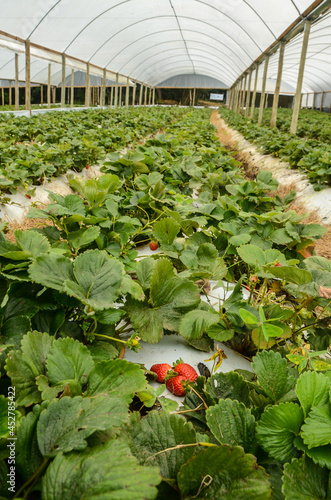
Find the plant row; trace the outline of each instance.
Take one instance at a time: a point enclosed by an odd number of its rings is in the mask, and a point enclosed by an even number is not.
[[[331,185],[331,148],[328,140],[325,140],[324,131],[328,136],[329,124],[325,126],[325,122],[328,121],[323,115],[317,112],[312,112],[313,118],[310,130],[312,134],[308,134],[310,118],[310,111],[303,114],[305,121],[305,125],[300,129],[303,137],[298,137],[288,132],[288,119],[284,122],[284,127],[276,128],[269,128],[264,122],[263,126],[259,126],[253,121],[224,108],[218,111],[228,124],[241,132],[246,139],[258,145],[263,152],[283,159],[293,168],[297,168],[303,171],[307,176],[310,182],[317,191]],[[321,133],[315,135],[313,131],[318,127]],[[323,117],[319,121],[315,119],[316,114]]]
[[[323,112],[311,109],[302,109],[299,113],[298,125],[296,135],[299,137],[310,139],[315,139],[321,141],[321,142],[330,144],[331,140],[331,115]],[[289,133],[292,117],[292,109],[283,108],[279,108],[277,112],[277,129],[283,132]],[[265,108],[263,115],[262,126],[268,127],[270,124],[272,109],[270,108]],[[254,120],[257,120],[259,110],[257,108],[254,113]]]
[[[1,442],[0,495],[9,499],[11,466],[15,468],[15,497],[44,499],[67,498],[139,499],[150,498],[292,498],[295,487],[327,499],[328,491],[330,443],[330,363],[321,357],[330,343],[330,308],[331,264],[326,258],[303,255],[325,231],[319,224],[303,224],[304,217],[286,209],[294,194],[281,199],[274,193],[278,185],[269,172],[260,172],[255,181],[246,181],[237,161],[217,140],[207,110],[193,110],[169,126],[166,132],[123,154],[111,154],[101,163],[104,174],[98,179],[71,179],[73,194],[62,196],[50,193],[50,205],[32,208],[28,216],[45,220],[45,224],[26,231],[16,230],[14,243],[0,232],[1,294]],[[142,342],[156,343],[173,332],[182,336],[190,345],[207,352],[214,349],[214,342],[225,342],[253,358],[254,374],[240,371],[198,378],[186,394],[183,416],[168,413],[175,409],[172,402],[160,396],[164,387],[155,390],[149,383],[156,377],[146,368],[120,359],[124,347],[137,350]],[[207,292],[210,286],[223,286],[234,281],[231,296],[220,304],[218,312],[211,306]],[[146,243],[157,242],[159,251],[144,257]],[[10,437],[17,437],[15,462],[11,462]],[[249,298],[243,299],[243,284],[249,289]],[[223,356],[219,348],[214,355]]]
[[[43,184],[47,179],[66,173],[69,169],[78,172],[103,159],[108,153],[122,150],[126,147],[136,144],[147,136],[155,134],[158,130],[160,120],[164,127],[185,113],[184,109],[153,108],[149,109],[137,108],[130,110],[117,110],[108,108],[104,109],[82,110],[78,112],[71,112],[60,111],[27,117],[8,115],[0,115],[0,193],[15,193],[18,188],[23,186],[26,190],[33,185]]]

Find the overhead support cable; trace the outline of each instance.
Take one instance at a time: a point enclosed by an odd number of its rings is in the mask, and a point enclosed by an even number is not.
[[[266,55],[270,56],[278,50],[278,46],[280,42],[285,42],[287,43],[305,29],[305,21],[316,22],[331,8],[331,0],[315,0],[282,34],[257,58],[252,62],[251,66],[245,69],[242,74],[246,72],[252,66],[261,61]]]

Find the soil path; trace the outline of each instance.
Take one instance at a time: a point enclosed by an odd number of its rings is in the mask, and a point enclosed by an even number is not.
[[[241,161],[247,178],[251,179],[255,178],[259,170],[270,170],[279,183],[279,187],[277,192],[281,198],[292,190],[297,191],[297,197],[294,202],[290,205],[290,209],[294,210],[300,214],[310,214],[303,222],[310,223],[318,223],[327,227],[328,232],[315,243],[315,254],[331,259],[331,204],[328,203],[331,198],[331,190],[327,189],[319,193],[315,192],[304,174],[290,168],[288,164],[270,156],[262,154],[237,131],[229,127],[219,115],[217,110],[213,110],[211,117],[211,123],[216,127],[218,136],[222,144],[231,151],[237,151],[236,158]]]

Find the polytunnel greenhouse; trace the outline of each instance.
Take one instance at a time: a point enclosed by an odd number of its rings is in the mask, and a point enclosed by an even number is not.
[[[0,449],[0,499],[41,500],[179,500],[208,498],[215,500],[331,500],[331,0],[105,0],[95,3],[85,0],[2,0],[0,24]]]

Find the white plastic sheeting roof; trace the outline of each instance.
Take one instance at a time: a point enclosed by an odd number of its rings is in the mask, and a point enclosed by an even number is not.
[[[221,89],[226,87],[225,83],[215,78],[209,77],[204,75],[194,74],[180,74],[167,79],[157,85],[157,87],[172,88],[198,88],[217,89]]]
[[[52,84],[59,84],[61,77],[61,52],[77,59],[67,59],[67,75],[71,72],[72,67],[85,71],[82,61],[91,63],[91,74],[102,77],[102,68],[154,86],[167,79],[180,74],[204,75],[219,80],[229,87],[268,47],[274,43],[290,25],[302,17],[312,4],[311,0],[102,0],[95,3],[90,0],[1,0],[0,43],[0,78],[14,80],[14,51],[22,53],[24,49],[23,41],[30,38],[32,58],[31,81],[47,83],[48,63],[52,61]],[[312,27],[308,53],[305,86],[307,90],[331,89],[330,53],[331,41],[330,17]],[[300,34],[295,41],[290,43],[285,60],[284,81],[295,84],[301,47]],[[24,55],[20,56],[20,79],[24,80]],[[275,78],[275,63],[270,60],[269,77]],[[50,48],[54,52],[46,52],[36,46]],[[16,40],[6,38],[5,33],[16,36]],[[43,57],[37,61],[36,55]],[[321,3],[317,0],[314,5]]]

